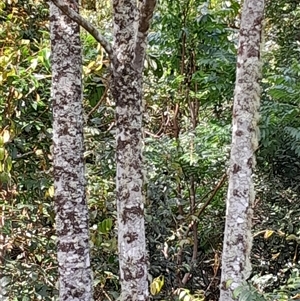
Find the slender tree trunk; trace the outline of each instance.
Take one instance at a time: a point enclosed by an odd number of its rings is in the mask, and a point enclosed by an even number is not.
[[[5,237],[3,229],[5,224],[4,215],[5,209],[5,205],[3,204],[1,205],[0,206],[0,266],[3,266],[4,262],[5,250]],[[1,197],[4,202],[4,192],[1,191],[1,185],[0,187],[0,199]],[[0,298],[1,296],[1,291],[0,293]],[[0,277],[2,276],[0,273]]]
[[[226,301],[233,300],[233,291],[245,280],[249,277],[251,272],[250,255],[252,243],[251,227],[252,221],[252,205],[254,198],[254,189],[252,181],[253,170],[255,165],[255,158],[254,153],[257,147],[258,141],[257,135],[258,129],[257,123],[258,119],[258,111],[260,103],[260,85],[261,69],[260,50],[264,4],[264,0],[244,0],[239,39],[235,93],[234,97],[231,157],[229,175],[229,184],[227,202],[227,208],[222,263],[221,292],[220,301]]]
[[[143,179],[142,144],[142,137],[141,133],[142,121],[142,79],[140,74],[128,65],[125,72],[126,76],[120,75],[116,72],[114,73],[113,88],[113,93],[116,104],[117,136],[116,156],[117,168],[117,181],[116,185],[117,193],[118,219],[118,241],[120,274],[120,280],[122,288],[122,293],[121,300],[148,300],[147,263],[144,218],[144,203],[142,191]]]
[[[113,77],[112,92],[116,105],[116,116],[117,130],[116,137],[117,189],[118,223],[118,239],[121,291],[121,301],[141,300],[149,300],[147,273],[147,260],[144,219],[143,180],[142,140],[143,88],[143,69],[145,52],[147,44],[146,39],[150,21],[156,1],[143,1],[141,8],[137,7],[137,0],[123,1],[113,0],[114,16],[114,38],[112,67],[113,65]]]
[[[5,237],[3,229],[5,224],[4,215],[5,209],[5,205],[3,204],[1,205],[0,206],[0,300],[7,300],[7,296],[6,295],[8,291],[8,289],[7,284],[4,283],[5,275],[2,268],[3,267],[5,263],[5,259],[4,258],[6,249],[5,248]],[[6,191],[5,193],[4,188],[2,191],[1,182],[0,184],[0,199],[3,203],[5,201],[5,197]]]
[[[50,3],[50,10],[52,65],[52,89],[53,123],[53,141],[54,145],[53,156],[56,221],[58,262],[59,268],[59,292],[60,300],[78,300],[87,301],[92,300],[92,276],[90,264],[88,213],[85,191],[85,175],[83,154],[84,150],[83,131],[82,84],[82,70],[81,47],[79,32],[79,25],[61,12],[57,7]],[[78,3],[74,1],[65,1],[68,5],[78,12]]]

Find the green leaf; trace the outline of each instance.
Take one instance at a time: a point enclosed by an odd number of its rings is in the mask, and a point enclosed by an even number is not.
[[[9,155],[5,161],[5,168],[8,173],[11,171],[12,167],[12,160],[10,156]]]
[[[104,220],[98,224],[98,230],[103,234],[107,234],[111,229],[113,223],[111,218],[108,218]]]
[[[239,296],[239,301],[253,301],[252,296],[252,294],[250,290],[249,289],[247,290],[248,289],[241,291],[240,295]]]
[[[4,160],[5,155],[5,151],[6,152],[4,147],[0,147],[0,161]]]
[[[231,279],[227,280],[227,281],[225,285],[225,288],[228,289],[233,282],[233,281],[234,280]]]

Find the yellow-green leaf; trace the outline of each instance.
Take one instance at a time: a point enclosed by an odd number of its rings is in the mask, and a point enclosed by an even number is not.
[[[38,64],[38,58],[34,58],[36,59],[32,59],[31,62],[31,66],[30,66],[32,70],[35,70]]]
[[[0,161],[2,161],[4,159],[5,155],[5,151],[4,147],[0,147]]]
[[[298,239],[298,237],[293,234],[291,234],[287,236],[286,239],[288,241],[293,240],[297,241]]]
[[[35,152],[36,156],[42,156],[43,155],[43,151],[41,149],[37,149]]]
[[[159,277],[154,278],[151,284],[150,285],[150,291],[152,295],[154,295],[158,294],[161,290],[164,284],[164,276],[160,275]]]
[[[54,195],[54,186],[50,186],[48,190],[49,197],[53,197]]]
[[[179,300],[182,300],[187,294],[188,293],[184,290],[182,290],[179,295]]]
[[[10,138],[10,134],[8,130],[4,130],[3,133],[3,143],[7,143],[8,142]]]
[[[154,282],[153,281],[150,285],[150,292],[152,295],[156,295],[157,293],[157,284]]]
[[[266,230],[264,236],[265,239],[267,239],[271,236],[273,236],[271,235],[275,232],[272,230]]]
[[[228,289],[233,282],[232,278],[231,280],[230,278],[226,283],[225,288]]]
[[[191,301],[192,300],[191,296],[189,296],[188,294],[184,296],[186,297],[183,298],[183,301]]]

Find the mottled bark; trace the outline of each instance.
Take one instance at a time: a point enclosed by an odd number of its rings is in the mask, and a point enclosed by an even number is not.
[[[84,152],[83,129],[82,86],[82,70],[81,47],[79,32],[79,25],[61,12],[57,7],[50,3],[51,44],[52,80],[53,131],[53,158],[56,220],[58,264],[59,268],[59,296],[62,301],[80,300],[85,301],[92,300],[92,277],[90,264],[88,211],[85,193],[85,182],[83,152]],[[78,3],[71,1],[65,2],[76,11],[78,7]]]
[[[116,155],[117,173],[116,177],[118,220],[118,237],[121,295],[120,300],[125,301],[149,300],[147,273],[147,261],[144,220],[144,206],[142,189],[143,181],[142,140],[143,87],[142,82],[144,59],[147,46],[147,36],[155,5],[157,0],[127,0],[123,1],[113,0],[114,26],[114,38],[112,50],[109,44],[94,27],[81,17],[70,7],[61,0],[51,0],[54,4],[60,7],[65,14],[89,31],[104,48],[111,59],[113,79],[111,89],[116,105],[116,122],[117,126],[116,141]]]
[[[142,137],[142,121],[143,105],[142,100],[143,92],[142,81],[144,58],[147,44],[146,39],[155,4],[154,0],[141,2],[141,8],[137,7],[137,0],[122,1],[113,0],[114,18],[113,68],[113,78],[112,93],[116,103],[116,121],[117,125],[116,142],[117,184],[118,230],[118,239],[121,291],[121,301],[144,300],[149,300],[147,273],[147,261],[144,219],[144,203],[142,190],[143,182]]]
[[[221,293],[220,297],[220,301],[226,301],[233,300],[232,293],[241,283],[249,277],[251,272],[250,255],[252,240],[251,230],[252,216],[252,205],[254,197],[254,189],[252,181],[253,170],[255,165],[255,158],[254,153],[257,147],[258,141],[258,128],[257,124],[258,120],[258,112],[260,101],[260,90],[261,64],[260,53],[264,4],[264,0],[244,0],[239,38],[236,81],[233,112],[233,119],[232,142],[229,175],[229,186],[228,190],[226,220],[222,261]]]
[[[5,209],[4,205],[0,205],[0,300],[7,300],[6,297],[7,289],[6,285],[2,285],[5,275],[3,274],[3,270],[5,251],[5,237],[3,229],[5,223],[4,218],[4,209]],[[4,196],[5,192],[1,192],[2,188],[0,183],[0,199],[2,202],[2,198],[4,201]]]

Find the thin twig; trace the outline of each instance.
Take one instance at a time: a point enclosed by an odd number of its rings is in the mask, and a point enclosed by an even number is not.
[[[98,109],[104,100],[107,94],[109,87],[107,86],[109,85],[105,86],[105,90],[101,98],[92,110],[88,113],[87,118],[89,119],[92,114]]]
[[[213,191],[211,196],[210,197],[201,208],[197,214],[196,216],[199,218],[199,217],[205,209],[209,204],[214,197],[218,191],[224,184],[227,178],[227,174],[225,172],[217,185],[216,185]]]
[[[212,194],[207,200],[196,215],[196,216],[198,219],[201,214],[209,204],[216,194],[220,188],[224,185],[226,178],[227,180],[227,175],[225,172],[219,182],[215,187],[212,192]],[[194,219],[189,225],[184,235],[186,238],[189,232],[194,226],[197,223]],[[186,272],[181,282],[183,283],[181,284],[186,284],[186,283],[190,278],[191,273],[190,272]],[[216,272],[213,278],[214,280],[216,276]]]
[[[198,219],[202,213],[212,200],[220,188],[224,185],[226,178],[227,180],[227,175],[225,172],[219,182],[212,191],[212,194],[203,205],[200,209],[198,213],[195,214],[195,215]],[[195,222],[194,219],[189,225],[187,230],[186,231],[184,235],[184,237],[187,237],[188,234],[193,227],[193,226]],[[210,191],[209,193],[211,193]]]

